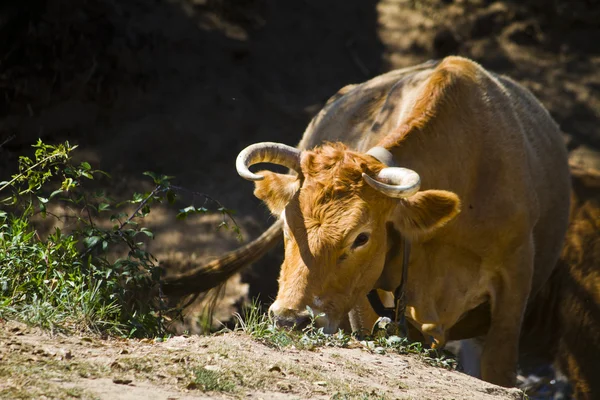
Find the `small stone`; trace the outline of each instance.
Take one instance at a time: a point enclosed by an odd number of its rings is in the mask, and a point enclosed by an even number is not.
[[[276,383],[277,388],[280,390],[285,392],[288,391],[292,390],[292,385],[288,382],[284,381],[280,381]]]
[[[109,366],[113,369],[117,369],[124,370],[124,368],[123,364],[117,361],[115,361]]]
[[[268,367],[268,371],[271,372],[279,372],[281,373],[282,371],[280,367],[276,365],[272,365]]]

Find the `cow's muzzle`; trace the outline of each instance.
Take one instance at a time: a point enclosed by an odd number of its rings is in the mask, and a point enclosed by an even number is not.
[[[279,307],[276,301],[269,309],[269,314],[277,327],[283,327],[300,330],[306,328],[311,322],[310,314],[306,310],[302,311],[286,308]]]

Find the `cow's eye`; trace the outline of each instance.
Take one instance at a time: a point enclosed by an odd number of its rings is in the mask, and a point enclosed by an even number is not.
[[[352,246],[352,248],[357,248],[364,245],[368,242],[369,238],[369,234],[367,233],[360,233],[356,238]]]

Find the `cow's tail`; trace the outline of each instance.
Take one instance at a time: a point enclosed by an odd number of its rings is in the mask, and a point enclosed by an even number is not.
[[[219,286],[237,272],[260,259],[273,247],[281,240],[282,226],[281,220],[279,220],[272,225],[256,239],[237,249],[228,253],[217,259],[200,266],[192,268],[179,274],[164,277],[162,287],[163,293],[168,296],[183,296],[191,294],[204,292]]]

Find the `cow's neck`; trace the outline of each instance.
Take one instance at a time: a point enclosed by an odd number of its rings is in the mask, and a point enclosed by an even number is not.
[[[402,260],[400,277],[400,281],[394,290],[386,289],[393,292],[394,300],[392,307],[385,307],[378,295],[376,288],[373,288],[367,297],[371,306],[380,317],[385,317],[389,318],[400,326],[406,335],[407,331],[405,315],[406,307],[406,290],[408,283],[408,266],[410,257],[411,247],[410,241],[406,237],[402,237],[394,228],[392,223],[389,223],[386,228],[388,229],[388,236],[393,234],[392,241],[399,240],[399,243],[388,248],[388,252],[386,256],[386,266],[390,260],[398,257],[398,250],[401,249],[400,256]]]

